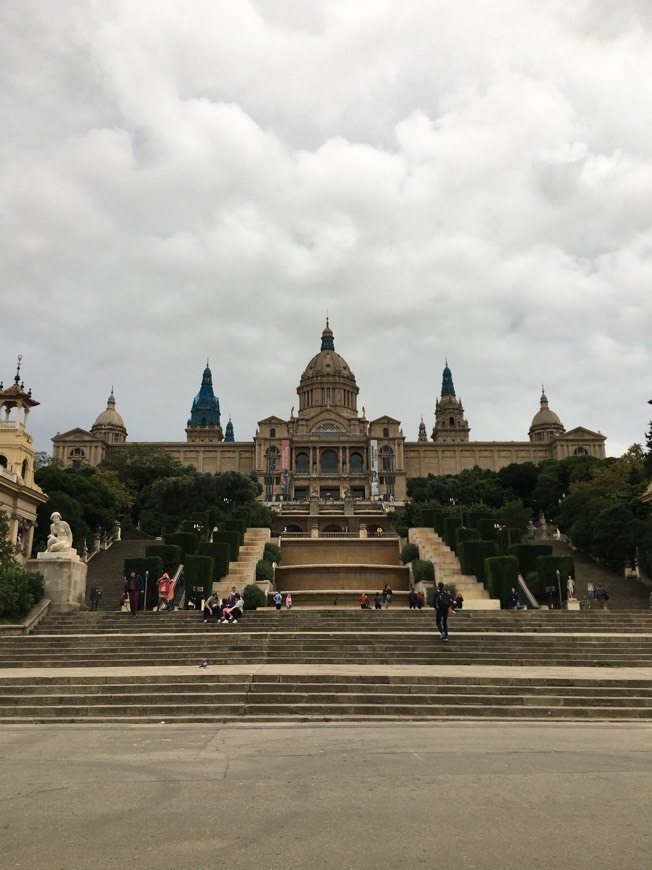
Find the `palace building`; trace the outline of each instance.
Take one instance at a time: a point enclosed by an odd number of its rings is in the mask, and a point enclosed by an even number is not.
[[[262,485],[264,501],[402,501],[406,496],[406,479],[419,476],[453,474],[477,466],[497,471],[508,464],[585,454],[604,459],[606,437],[581,426],[566,430],[558,416],[551,410],[543,390],[526,441],[470,441],[470,428],[447,362],[443,371],[441,394],[435,403],[433,428],[429,438],[423,419],[419,425],[416,440],[406,440],[399,421],[388,414],[368,420],[364,408],[358,409],[358,384],[345,359],[335,349],[334,335],[327,320],[317,352],[299,378],[297,413],[293,408],[289,419],[273,416],[260,420],[253,441],[236,441],[231,420],[222,430],[219,400],[214,391],[211,368],[207,364],[187,422],[185,442],[137,442],[163,448],[182,463],[192,465],[202,472],[254,472]],[[98,465],[108,453],[130,443],[112,391],[105,408],[88,431],[78,427],[53,437],[53,457],[67,466],[82,463]]]

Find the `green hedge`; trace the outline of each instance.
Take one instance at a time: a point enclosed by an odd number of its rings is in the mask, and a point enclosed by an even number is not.
[[[445,521],[448,515],[445,511],[441,510],[435,513],[435,531],[439,537],[443,540],[444,536],[445,528]]]
[[[165,535],[164,539],[165,545],[178,546],[181,551],[180,559],[183,564],[187,556],[196,553],[199,541],[198,536],[193,532],[176,532],[176,533]]]
[[[222,524],[222,530],[227,531],[237,531],[240,535],[240,546],[244,541],[244,537],[247,527],[245,522],[243,519],[231,518]]]
[[[433,561],[417,559],[412,562],[412,568],[414,580],[416,582],[435,582],[435,569]]]
[[[255,577],[257,581],[264,581],[273,582],[273,567],[271,562],[262,559],[257,562],[256,566]]]
[[[519,565],[515,556],[498,556],[485,558],[484,568],[487,580],[487,588],[491,597],[500,599],[502,608],[507,606],[510,593],[512,588],[518,588]]]
[[[444,541],[449,548],[453,549],[455,544],[457,529],[462,527],[462,524],[458,515],[453,516],[447,516],[444,521],[444,530],[443,537]]]
[[[419,549],[416,544],[408,543],[402,549],[400,554],[400,558],[401,562],[405,565],[419,558]]]
[[[485,540],[496,541],[498,540],[498,534],[499,530],[494,527],[498,524],[494,518],[481,518],[478,522],[476,527],[481,535],[481,539]]]
[[[489,524],[493,525],[496,521],[492,514],[486,511],[472,510],[466,514],[466,521],[468,526],[476,529],[481,532],[482,539],[487,540],[491,540],[491,537],[489,537],[482,531],[483,525]]]
[[[43,598],[44,592],[43,577],[39,574],[25,572],[21,565],[9,563],[0,568],[0,617],[10,619],[15,618],[19,619],[25,616],[34,605]]]
[[[454,548],[457,555],[458,553],[458,548],[462,542],[470,540],[482,540],[479,532],[476,528],[459,527],[456,531],[455,547]]]
[[[189,555],[184,564],[185,585],[186,597],[193,600],[200,596],[205,599],[211,594],[212,590],[214,571],[214,561],[212,557],[204,555]]]
[[[274,544],[270,543],[265,543],[263,558],[270,562],[275,562],[280,565],[282,555],[281,548]]]
[[[567,601],[567,578],[570,574],[575,579],[575,569],[573,557],[569,555],[563,555],[561,556],[539,556],[536,561],[536,571],[538,578],[538,594],[541,595],[541,600],[545,600],[545,588],[548,586],[554,586],[555,590],[555,599],[558,600],[558,588],[556,572],[560,571],[560,581],[562,601]]]
[[[239,550],[241,542],[241,535],[239,531],[230,531],[224,530],[213,533],[213,542],[220,542],[229,544],[230,548],[230,560],[234,562],[238,561],[239,555]]]
[[[552,556],[552,545],[524,543],[518,543],[511,546],[508,552],[510,556],[514,556],[517,560],[520,573],[524,578],[529,574],[536,570],[536,560],[541,556]]]
[[[199,543],[198,555],[209,556],[213,559],[214,563],[213,581],[218,581],[229,574],[230,551],[230,547],[229,543],[213,541],[212,543],[206,542]]]
[[[164,570],[172,577],[181,563],[181,549],[178,545],[164,544],[153,544],[146,547],[146,558],[159,557],[162,561]]]
[[[132,570],[141,575],[144,585],[146,580],[146,573],[150,572],[147,579],[146,602],[145,595],[141,596],[141,603],[143,607],[149,609],[155,606],[158,600],[158,595],[157,580],[164,571],[163,562],[161,558],[157,556],[151,557],[137,557],[129,558],[124,561],[124,576],[128,577]]]
[[[474,575],[480,581],[486,584],[486,577],[484,563],[486,558],[497,556],[498,551],[497,545],[494,541],[472,540],[468,540],[460,543],[458,555],[460,562],[462,574],[467,575]]]
[[[421,519],[420,519],[422,527],[426,528],[435,529],[436,510],[428,508],[423,508],[420,513]]]

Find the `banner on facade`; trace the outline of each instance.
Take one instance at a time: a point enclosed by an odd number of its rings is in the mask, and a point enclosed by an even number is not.
[[[281,470],[285,471],[289,470],[289,446],[290,444],[289,439],[283,439],[281,442]]]
[[[377,440],[370,440],[370,471],[371,483],[370,494],[372,498],[379,495],[378,463],[378,449]]]
[[[289,468],[290,446],[289,439],[282,439],[281,444],[281,476],[282,494],[284,498],[287,498],[289,493]]]

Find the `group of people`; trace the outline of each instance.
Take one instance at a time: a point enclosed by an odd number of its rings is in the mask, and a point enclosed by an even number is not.
[[[124,590],[120,600],[121,610],[130,612],[132,617],[136,617],[144,591],[143,577],[133,569],[125,579]],[[174,583],[166,571],[157,579],[157,587],[158,597],[156,611],[160,612],[171,609],[171,602],[174,597]]]
[[[587,596],[589,600],[589,604],[593,600],[597,601],[599,609],[606,609],[609,598],[609,595],[606,589],[600,584],[594,584],[591,580],[587,584]]]
[[[378,610],[383,609],[387,609],[390,607],[393,595],[393,589],[386,583],[382,591],[378,591],[374,596],[374,609]],[[363,592],[360,596],[360,605],[361,609],[371,609],[369,598],[366,592]]]
[[[274,601],[276,610],[279,611],[283,608],[283,594],[279,589],[274,596]],[[291,593],[287,593],[285,596],[285,610],[291,610],[293,605]]]
[[[235,624],[242,618],[244,611],[244,600],[234,586],[231,591],[228,597],[220,598],[216,593],[212,593],[204,603],[203,614],[203,620],[206,624],[210,618],[214,618],[217,622]]]

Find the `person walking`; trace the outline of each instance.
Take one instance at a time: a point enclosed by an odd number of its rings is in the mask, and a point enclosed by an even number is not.
[[[136,617],[139,606],[140,597],[143,591],[144,587],[143,581],[141,575],[134,570],[132,570],[126,579],[125,584],[125,592],[129,595],[130,610],[132,617]]]
[[[383,603],[385,609],[388,609],[391,604],[393,592],[389,584],[385,584],[382,595]]]
[[[283,598],[282,593],[280,590],[275,594],[274,598],[275,606],[277,611],[281,610]]]
[[[449,609],[452,603],[452,597],[449,592],[444,586],[443,582],[439,582],[435,593],[433,605],[436,611],[436,620],[437,628],[443,641],[448,641],[448,617]]]

